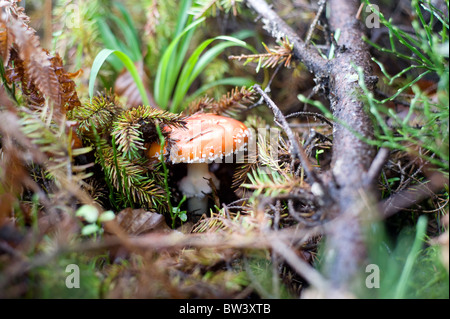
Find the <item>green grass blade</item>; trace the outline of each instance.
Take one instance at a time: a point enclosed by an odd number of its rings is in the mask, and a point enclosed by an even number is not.
[[[185,97],[189,88],[193,82],[212,60],[216,58],[220,54],[227,48],[233,46],[240,46],[250,50],[251,51],[256,54],[258,53],[256,49],[242,41],[244,39],[255,35],[254,31],[245,29],[235,33],[231,36],[220,36],[206,40],[193,52],[190,58],[186,63],[180,76],[178,83],[180,83],[175,90],[172,104],[170,108],[173,112],[175,109],[178,113],[181,102]],[[226,41],[215,46],[201,55],[205,48],[215,40],[222,40]]]
[[[134,33],[134,37],[135,39],[139,39],[137,30],[133,22],[133,20],[131,16],[122,3],[118,2],[114,2],[114,6],[119,9],[125,21],[128,25],[130,30]]]
[[[207,66],[210,62],[227,48],[233,46],[237,46],[246,47],[247,45],[244,41],[228,36],[220,36],[206,40],[197,47],[186,63],[180,75],[178,83],[179,83],[174,93],[174,97],[170,108],[171,112],[179,112],[179,106],[182,100],[184,99],[187,92],[192,83]],[[200,56],[209,44],[216,40],[222,40],[226,41],[215,46],[209,50],[200,58]]]
[[[100,37],[102,38],[102,41],[107,49],[116,50],[122,51],[126,53],[127,51],[123,51],[123,45],[119,42],[110,29],[105,20],[101,19],[100,18],[97,22],[98,29],[100,33]],[[122,68],[121,64],[119,59],[114,56],[112,56],[109,61],[110,63],[113,67],[116,72],[120,72]]]
[[[102,66],[108,57],[113,54],[119,59],[130,73],[137,86],[141,96],[142,100],[145,105],[150,105],[144,86],[137,70],[133,62],[127,55],[120,51],[107,49],[102,49],[96,57],[93,63],[89,80],[89,95],[91,100],[93,98],[94,92],[95,81],[100,70]]]
[[[208,39],[199,45],[186,62],[178,80],[178,84],[175,90],[172,103],[170,109],[172,111],[178,109],[178,105],[186,94],[191,84],[189,81],[190,80],[190,76],[201,54],[206,48],[206,47],[216,39]]]
[[[173,61],[172,71],[168,73],[168,76],[164,86],[164,96],[170,97],[172,93],[184,60],[190,45],[195,29],[195,27],[186,33],[175,46],[170,60]],[[177,18],[177,24],[174,36],[176,37],[183,32],[186,27],[186,25],[190,25],[193,21],[193,17],[189,16],[188,12],[192,4],[191,0],[187,1],[182,1],[178,17]]]
[[[180,35],[183,31],[186,25],[189,17],[188,12],[192,4],[192,0],[182,0],[177,19],[177,23],[175,32],[175,36],[176,36]]]
[[[97,22],[98,30],[99,28],[100,35],[105,46],[109,49],[121,51],[130,56],[131,56],[131,52],[129,50],[127,45],[126,45],[122,42],[114,35],[106,21],[103,19],[99,19]]]
[[[219,37],[222,39],[228,41],[219,44],[215,46],[203,54],[196,65],[190,78],[196,78],[204,69],[210,62],[220,54],[227,48],[233,46],[237,46],[245,48],[251,50],[251,46],[247,45],[244,41],[240,41],[239,39],[227,37]]]
[[[134,62],[142,59],[142,55],[141,53],[139,41],[132,29],[130,29],[129,25],[128,25],[116,16],[112,16],[111,18],[117,25],[121,31],[125,38],[129,48],[130,48],[130,56]],[[124,52],[123,50],[120,51]],[[122,47],[124,46],[123,44]]]
[[[417,258],[425,239],[427,226],[427,219],[425,216],[421,216],[418,220],[416,228],[416,234],[415,239],[410,252],[407,258],[401,275],[396,289],[394,298],[399,299],[404,298],[408,282],[410,276],[415,262]]]
[[[173,72],[169,73],[168,81],[165,86],[166,90],[165,94],[169,96],[173,95],[173,90],[176,84],[178,76],[182,67],[193,36],[194,34],[195,28],[190,30],[181,38],[180,43],[176,47],[173,58],[174,64]],[[192,23],[192,17],[189,17],[188,24]]]
[[[171,42],[169,46],[164,53],[159,63],[155,79],[154,90],[154,97],[156,102],[161,108],[166,109],[168,105],[170,95],[164,92],[171,92],[170,88],[165,87],[167,83],[167,79],[170,72],[174,72],[170,66],[172,63],[171,57],[175,50],[177,45],[183,36],[190,30],[196,27],[206,19],[202,18],[193,22],[189,25]]]

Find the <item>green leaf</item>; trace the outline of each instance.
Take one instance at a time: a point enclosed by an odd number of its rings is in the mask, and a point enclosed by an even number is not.
[[[83,205],[77,210],[75,215],[78,217],[82,217],[83,218],[89,223],[95,223],[97,220],[99,212],[98,211],[94,206],[88,205]]]
[[[122,52],[117,50],[104,49],[99,52],[94,61],[91,70],[89,81],[89,95],[92,100],[94,94],[94,90],[95,80],[103,64],[110,55],[113,54],[119,58],[126,68],[130,73],[137,86],[144,104],[148,105],[150,104],[143,84],[135,65],[131,59],[127,55]]]
[[[101,229],[97,224],[90,224],[83,227],[81,233],[86,236],[93,234],[97,232]]]
[[[187,215],[185,211],[184,211],[180,213],[179,216],[180,220],[184,222],[188,221],[187,220]]]
[[[113,220],[115,217],[115,215],[113,211],[109,210],[110,211],[106,211],[101,214],[98,219],[99,222],[105,222]]]

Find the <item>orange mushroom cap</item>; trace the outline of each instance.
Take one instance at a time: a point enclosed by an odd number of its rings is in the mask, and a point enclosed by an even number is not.
[[[183,120],[186,122],[185,128],[172,128],[170,136],[174,143],[171,148],[169,157],[172,163],[201,163],[214,161],[215,159],[230,155],[244,148],[247,144],[250,133],[247,127],[240,121],[227,117],[212,114],[202,113],[198,113]],[[160,145],[155,143],[150,146],[147,155],[150,157],[159,157]],[[166,146],[163,151],[166,152]]]

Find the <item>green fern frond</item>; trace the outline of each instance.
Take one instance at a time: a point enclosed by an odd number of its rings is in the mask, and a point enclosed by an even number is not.
[[[127,111],[118,116],[118,121],[114,123],[113,130],[112,134],[114,135],[117,144],[117,148],[126,158],[131,160],[139,157],[139,153],[138,155],[139,150],[144,150],[144,145],[142,136],[142,132],[140,130],[141,124],[139,118],[135,118],[135,117]]]
[[[275,197],[281,194],[287,194],[292,192],[295,187],[299,185],[299,181],[296,180],[296,178],[290,175],[281,173],[276,171],[272,171],[266,167],[259,167],[248,174],[249,184],[244,184],[241,186],[249,189],[254,190],[253,197],[261,195],[269,197]]]
[[[115,156],[113,148],[109,146],[102,146],[102,154],[104,161],[104,165],[102,165],[108,178],[114,186],[117,191],[121,193],[121,197],[125,197],[133,203],[138,203],[144,207],[149,208],[159,208],[164,207],[163,203],[165,198],[163,189],[155,183],[155,176],[151,176],[148,174],[148,170],[144,165],[144,161],[136,162],[132,162],[121,156]]]
[[[78,132],[82,137],[92,140],[94,138],[92,130],[92,125],[94,125],[99,135],[102,136],[109,130],[116,115],[121,111],[122,107],[114,95],[106,94],[94,97],[91,102],[89,102],[68,112],[68,119],[77,121],[79,123]]]
[[[112,134],[114,136],[117,143],[117,149],[122,153],[124,157],[130,160],[139,158],[139,152],[145,149],[144,144],[147,140],[142,131],[149,131],[156,132],[155,128],[156,124],[161,125],[180,127],[183,125],[180,115],[175,114],[157,109],[150,106],[141,106],[121,112],[114,123]],[[155,133],[153,137],[157,137]]]
[[[148,123],[153,124],[157,121],[162,124],[172,126],[177,126],[181,127],[183,124],[180,115],[176,114],[149,106],[139,106],[139,107],[131,109],[123,113],[124,116],[131,119],[138,119],[143,121],[147,124]]]

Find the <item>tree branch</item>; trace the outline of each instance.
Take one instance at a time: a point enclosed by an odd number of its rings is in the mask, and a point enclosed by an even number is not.
[[[365,111],[364,103],[360,98],[363,94],[358,82],[359,77],[356,67],[362,68],[365,78],[372,80],[367,86],[373,89],[375,82],[372,77],[370,53],[363,39],[363,29],[356,17],[360,2],[356,0],[328,0],[330,16],[327,22],[332,32],[341,31],[335,56],[332,60],[325,61],[312,47],[307,46],[283,20],[270,8],[264,0],[247,0],[247,4],[261,16],[266,29],[275,39],[286,35],[293,46],[294,56],[299,60],[328,86],[331,109],[336,120],[333,130],[332,179],[336,184],[334,188],[330,182],[329,188],[336,204],[327,208],[329,212],[338,216],[329,227],[326,246],[329,253],[335,257],[330,259],[325,270],[333,286],[345,289],[360,270],[367,254],[360,220],[367,207],[360,194],[369,194],[374,190],[366,184],[367,176],[373,176],[376,166],[369,172],[376,152],[375,148],[365,143],[355,135],[353,131],[368,139],[373,139],[373,128],[371,119]],[[347,128],[337,123],[346,123]]]
[[[366,79],[370,79],[372,74],[369,49],[363,40],[363,28],[355,17],[360,4],[358,0],[329,0],[329,6],[330,16],[328,21],[332,31],[341,30],[335,58],[329,62],[329,84],[331,108],[334,116],[337,120],[333,128],[333,140],[332,173],[337,185],[336,194],[338,205],[337,211],[339,216],[333,223],[330,228],[327,239],[326,248],[329,253],[333,252],[334,256],[327,265],[327,271],[334,285],[341,288],[347,288],[362,268],[366,257],[366,248],[361,219],[369,210],[361,194],[365,194],[370,200],[374,188],[364,184],[375,155],[375,147],[366,144],[347,128],[338,123],[345,123],[351,129],[367,139],[373,139],[373,128],[371,119],[365,111],[364,103],[361,98],[363,94],[358,82],[358,74],[355,67],[362,67]]]

